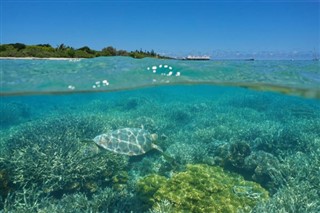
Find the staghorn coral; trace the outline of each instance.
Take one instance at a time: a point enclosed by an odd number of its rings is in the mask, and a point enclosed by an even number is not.
[[[9,183],[9,179],[6,171],[0,169],[0,209],[3,208],[3,201],[7,196],[9,194],[10,188]]]
[[[188,143],[174,143],[165,151],[171,156],[173,156],[176,162],[181,165],[188,164],[202,163],[206,160],[207,152],[207,147],[200,143],[186,144]]]
[[[253,212],[265,213],[288,212],[300,212],[304,213],[315,212],[320,212],[320,200],[319,202],[320,193],[319,189],[320,185],[320,149],[318,148],[313,151],[312,153],[306,154],[299,152],[294,155],[290,156],[283,160],[280,170],[285,174],[286,180],[286,184],[281,187],[272,197],[268,202],[260,204],[254,208]],[[320,143],[320,140],[315,140],[313,143],[319,147]]]
[[[140,180],[138,185],[140,193],[144,194],[149,198],[149,202],[153,203],[153,208],[158,208],[156,203],[166,199],[172,204],[173,212],[235,212],[241,209],[248,212],[260,201],[266,200],[268,197],[268,192],[256,183],[245,181],[241,176],[231,173],[223,171],[221,168],[198,164],[199,165],[192,165],[188,164],[185,172],[181,172],[177,173],[167,180],[162,177],[158,177],[155,175],[146,177]],[[150,195],[154,192],[153,196]]]
[[[88,196],[84,193],[79,193],[69,194],[63,195],[61,199],[58,199],[48,196],[40,190],[35,185],[28,188],[24,188],[11,194],[6,200],[4,208],[4,212],[10,212],[14,213],[25,212],[41,212],[64,213],[99,212],[127,212],[131,210],[131,206],[133,206],[132,200],[132,196],[126,190],[116,191],[114,189],[107,187],[99,190],[91,196]]]
[[[20,131],[14,132],[6,143],[7,145],[8,153],[3,159],[7,171],[11,181],[18,188],[23,187],[28,187],[35,183],[45,192],[54,194],[59,197],[62,192],[85,191],[92,192],[96,191],[99,186],[103,186],[112,183],[114,177],[124,170],[127,164],[127,157],[115,154],[105,151],[98,153],[93,142],[89,144],[80,141],[80,139],[85,139],[95,135],[99,129],[103,129],[102,125],[96,122],[92,117],[71,116],[67,116],[63,118],[49,117],[20,127]]]
[[[279,190],[271,199],[264,203],[260,203],[253,209],[252,213],[271,213],[286,212],[293,213],[297,212],[302,213],[313,213],[320,212],[319,190],[313,186],[307,181],[300,181],[296,182],[289,187],[284,187]]]

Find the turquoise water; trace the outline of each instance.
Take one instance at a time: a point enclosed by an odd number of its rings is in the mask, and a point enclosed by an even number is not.
[[[287,94],[293,94],[306,97],[319,98],[320,94],[319,61],[204,61],[165,60],[149,59],[149,58],[138,60],[128,57],[99,57],[94,59],[70,60],[1,60],[1,81],[2,89],[0,95],[52,94],[106,91],[111,91],[154,86],[184,84],[204,84],[237,86],[261,90],[277,91]]]
[[[198,62],[148,59],[138,60],[121,57],[111,57],[76,61],[16,60],[2,60],[2,85],[0,109],[1,116],[0,155],[0,212],[292,212],[320,212],[320,139],[319,62],[305,61],[220,61]],[[91,139],[98,135],[123,128],[143,128],[151,134],[158,134],[158,139],[153,142],[163,149],[164,153],[153,149],[140,156],[121,155],[97,147]]]

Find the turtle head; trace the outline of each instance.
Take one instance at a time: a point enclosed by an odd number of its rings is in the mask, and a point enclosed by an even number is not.
[[[156,134],[150,134],[151,139],[152,141],[156,141],[158,139],[158,135]]]

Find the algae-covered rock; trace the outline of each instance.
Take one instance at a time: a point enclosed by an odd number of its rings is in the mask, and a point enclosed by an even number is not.
[[[269,196],[267,191],[258,184],[250,181],[246,181],[240,176],[236,174],[227,172],[221,168],[198,164],[199,165],[194,165],[188,164],[186,171],[177,173],[171,178],[167,180],[154,176],[152,179],[150,176],[146,177],[140,181],[140,188],[142,186],[148,188],[150,185],[153,190],[158,189],[151,195],[152,190],[145,190],[148,195],[152,196],[149,200],[153,203],[153,208],[156,209],[157,207],[156,203],[161,201],[166,200],[173,204],[173,212],[236,212],[237,210],[241,210],[245,212],[249,212],[254,207],[258,201],[266,200]],[[157,181],[161,179],[163,181]]]

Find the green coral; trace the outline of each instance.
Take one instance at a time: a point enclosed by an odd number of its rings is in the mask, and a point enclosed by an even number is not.
[[[178,173],[168,180],[161,176],[154,175],[146,177],[140,180],[138,185],[141,192],[145,192],[145,196],[149,196],[154,209],[157,208],[156,203],[161,201],[166,200],[173,204],[173,212],[235,212],[240,209],[243,211],[248,212],[260,201],[266,200],[269,197],[268,192],[256,183],[244,180],[241,176],[231,173],[225,171],[221,168],[200,164],[194,165],[188,164],[186,170],[186,171]]]
[[[142,209],[146,209],[154,203],[155,201],[152,196],[153,196],[156,191],[164,184],[167,182],[167,178],[164,177],[159,175],[154,174],[150,174],[152,175],[149,175],[140,180],[137,184],[137,189],[140,201],[142,202]]]

